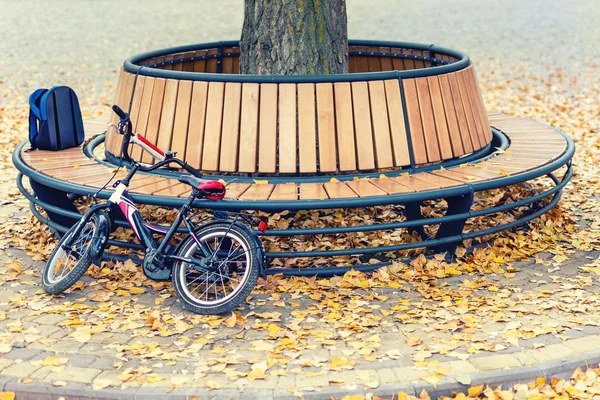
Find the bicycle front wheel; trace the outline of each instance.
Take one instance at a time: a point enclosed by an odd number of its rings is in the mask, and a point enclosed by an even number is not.
[[[230,312],[242,302],[250,294],[258,279],[261,260],[254,235],[249,229],[238,224],[224,223],[219,222],[206,225],[195,231],[193,235],[186,236],[178,248],[177,256],[188,259],[196,260],[204,266],[177,260],[172,273],[172,282],[176,295],[187,309],[200,314],[221,314]]]
[[[45,291],[50,294],[56,294],[64,292],[79,280],[84,274],[92,263],[92,259],[89,255],[89,248],[97,234],[98,228],[98,218],[94,214],[83,227],[78,235],[68,247],[65,244],[73,235],[76,225],[64,234],[51,255],[44,269],[42,279],[42,286]]]

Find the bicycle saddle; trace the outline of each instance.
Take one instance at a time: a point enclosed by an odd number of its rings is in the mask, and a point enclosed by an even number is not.
[[[221,200],[225,196],[226,190],[224,185],[220,182],[212,180],[203,180],[187,174],[184,174],[179,176],[178,180],[181,182],[189,185],[196,189],[199,192],[197,196],[201,198],[206,198],[210,200]]]

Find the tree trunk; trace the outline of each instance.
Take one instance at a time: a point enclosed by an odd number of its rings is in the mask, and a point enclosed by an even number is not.
[[[240,73],[248,74],[269,75],[273,74],[289,75],[339,74],[348,72],[347,18],[345,0],[245,0],[245,15],[240,44]]]

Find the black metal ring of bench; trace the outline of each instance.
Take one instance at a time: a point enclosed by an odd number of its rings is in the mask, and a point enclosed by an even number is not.
[[[196,206],[203,209],[206,204],[215,210],[242,210],[255,209],[266,211],[309,209],[355,208],[380,205],[401,205],[418,204],[422,201],[443,198],[449,202],[449,211],[444,217],[424,218],[409,214],[407,221],[379,225],[326,228],[274,230],[266,232],[265,236],[282,236],[332,234],[383,230],[404,228],[419,229],[426,225],[441,224],[438,232],[439,238],[389,246],[303,252],[269,252],[265,255],[269,258],[324,257],[381,253],[427,247],[438,251],[451,250],[459,243],[464,240],[491,234],[518,226],[538,217],[556,205],[562,193],[562,189],[570,179],[572,175],[571,159],[574,153],[575,147],[572,140],[562,132],[554,128],[565,140],[567,145],[565,150],[559,158],[543,166],[526,172],[487,181],[472,183],[450,188],[404,194],[350,199],[279,201],[248,201],[238,200],[207,203],[206,199],[197,201]],[[23,174],[41,184],[61,191],[83,195],[89,195],[94,189],[61,181],[42,174],[30,168],[20,157],[25,141],[14,150],[13,162],[20,172],[17,181],[19,189],[31,203],[30,208],[36,217],[54,229],[64,232],[67,228],[47,219],[36,209],[36,205],[61,215],[77,218],[77,214],[63,210],[38,199],[26,191],[22,183]],[[473,193],[508,186],[532,180],[542,176],[550,177],[555,186],[548,190],[525,199],[483,210],[470,211]],[[463,233],[464,224],[468,219],[500,212],[504,212],[538,202],[552,196],[548,204],[512,222],[478,231]],[[281,273],[288,275],[327,275],[343,273],[351,268],[367,271],[381,267],[387,263],[356,265],[345,267],[319,267],[298,269],[290,268],[280,268],[268,269],[270,274]],[[132,194],[136,202],[171,207],[178,206],[184,199]],[[567,169],[562,178],[558,179],[552,172],[566,165]],[[135,249],[140,246],[111,240],[111,244]],[[111,193],[105,190],[99,193],[99,198],[107,198]]]

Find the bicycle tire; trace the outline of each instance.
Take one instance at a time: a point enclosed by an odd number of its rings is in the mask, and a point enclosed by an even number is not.
[[[244,274],[239,284],[240,288],[233,291],[231,296],[213,301],[201,301],[197,298],[187,289],[186,276],[186,263],[179,261],[175,263],[172,274],[172,284],[177,297],[185,308],[198,314],[213,315],[229,313],[250,295],[258,279],[262,261],[254,233],[244,226],[236,223],[220,222],[203,225],[193,233],[200,242],[207,238],[211,239],[219,235],[224,236],[229,239],[234,239],[242,244],[244,251],[246,263]],[[177,250],[176,255],[182,257],[189,257],[191,251],[199,248],[193,236],[188,234],[182,241]],[[226,265],[239,256],[238,255],[228,261],[216,261]],[[223,274],[218,273],[225,292]],[[207,272],[206,279],[208,285],[209,274]],[[231,277],[226,277],[228,284]]]

